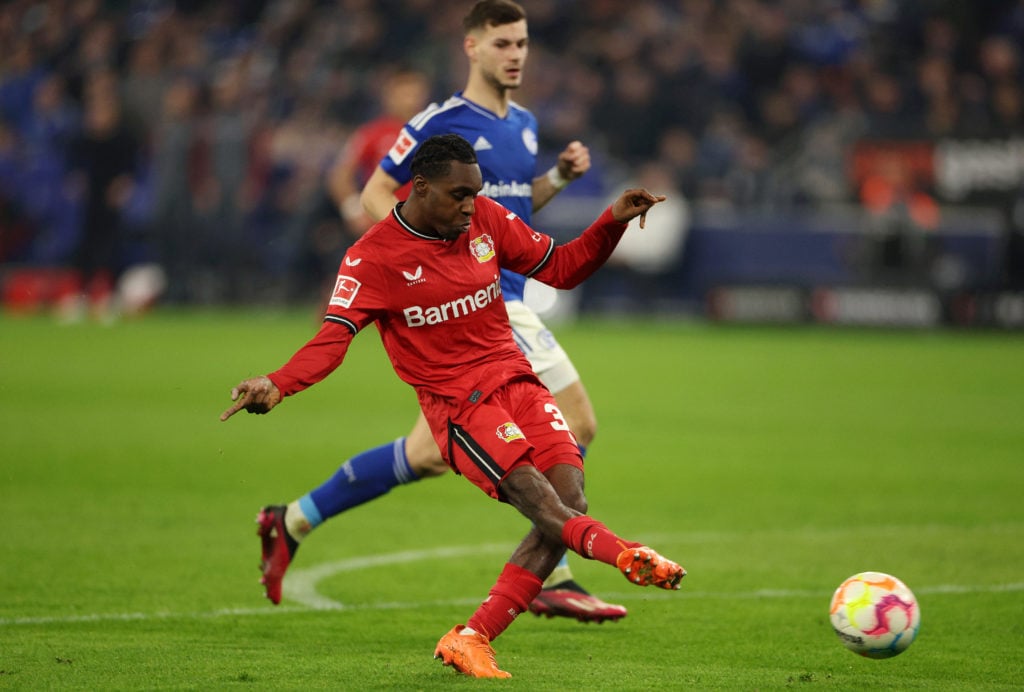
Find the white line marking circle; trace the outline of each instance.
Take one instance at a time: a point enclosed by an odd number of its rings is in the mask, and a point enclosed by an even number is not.
[[[326,610],[338,610],[350,607],[320,594],[317,589],[318,583],[322,580],[340,573],[360,570],[375,567],[408,563],[441,558],[453,558],[489,554],[510,554],[514,547],[506,544],[486,544],[475,546],[453,546],[350,558],[322,564],[307,568],[294,568],[289,571],[282,586],[282,595],[311,609]]]
[[[482,597],[410,602],[379,602],[356,604],[345,604],[320,594],[317,589],[318,582],[337,574],[388,565],[403,564],[438,558],[453,558],[491,554],[510,554],[513,548],[511,544],[484,544],[475,546],[453,546],[356,557],[324,563],[306,568],[291,568],[283,585],[283,595],[300,605],[267,606],[248,608],[227,608],[204,612],[103,613],[61,616],[19,616],[0,618],[0,627],[20,625],[37,625],[121,621],[139,621],[177,619],[193,619],[298,613],[320,610],[346,610],[350,611],[411,609],[429,606],[471,606],[479,604]],[[631,590],[627,593],[601,594],[606,598],[617,600],[634,600],[642,595],[644,599],[669,598],[731,600],[773,598],[828,598],[832,591],[761,589],[745,592],[687,591],[684,586],[684,591],[674,592]],[[915,595],[947,595],[1016,592],[1024,591],[1024,582],[984,585],[955,585],[951,584],[915,587]]]

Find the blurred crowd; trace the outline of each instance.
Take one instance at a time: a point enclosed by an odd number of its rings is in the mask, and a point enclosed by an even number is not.
[[[470,3],[421,0],[12,0],[0,4],[0,264],[72,264],[101,294],[126,266],[157,262],[167,275],[167,300],[192,302],[306,297],[318,290],[352,240],[324,188],[325,173],[355,128],[378,114],[385,77],[400,66],[420,69],[430,77],[432,98],[441,99],[465,83],[460,22]],[[601,197],[631,171],[654,164],[687,199],[713,205],[766,211],[858,199],[849,181],[844,152],[859,138],[1014,136],[1024,130],[1024,87],[1020,51],[1024,41],[1024,0],[521,0],[529,14],[531,49],[524,86],[515,98],[538,114],[543,163],[573,138],[591,146],[596,169],[565,193]]]

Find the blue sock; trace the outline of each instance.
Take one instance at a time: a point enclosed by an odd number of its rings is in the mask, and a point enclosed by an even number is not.
[[[405,437],[378,447],[362,452],[344,463],[326,482],[299,499],[299,505],[313,528],[324,521],[345,511],[387,493],[393,487],[419,480],[408,463],[404,449]]]

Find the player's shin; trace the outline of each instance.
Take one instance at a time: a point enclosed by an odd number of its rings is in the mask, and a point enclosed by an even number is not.
[[[638,547],[642,544],[622,539],[612,532],[602,523],[587,515],[581,515],[568,520],[565,524],[562,531],[562,540],[568,548],[586,558],[600,561],[610,565],[616,565],[617,556],[625,549]]]
[[[507,562],[498,580],[491,589],[487,598],[467,622],[468,628],[484,634],[491,642],[504,631],[518,615],[526,611],[529,603],[540,593],[542,581],[539,577],[523,567]]]

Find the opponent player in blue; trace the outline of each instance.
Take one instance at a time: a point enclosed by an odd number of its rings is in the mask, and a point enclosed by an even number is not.
[[[464,49],[470,64],[467,86],[442,104],[433,104],[406,123],[395,144],[366,183],[361,201],[371,217],[378,220],[388,215],[397,201],[395,192],[412,177],[409,167],[416,146],[434,134],[457,133],[473,144],[483,176],[482,194],[497,201],[529,223],[533,212],[541,208],[572,180],[584,174],[590,167],[589,150],[578,141],[570,143],[550,170],[535,178],[538,143],[536,117],[510,99],[510,92],[520,86],[529,43],[525,10],[512,0],[480,0],[464,19]],[[324,484],[286,506],[265,506],[258,517],[263,553],[263,581],[269,598],[275,603],[280,601],[282,579],[300,541],[323,521],[385,493],[395,486],[448,471],[421,412],[409,435],[352,457]],[[594,411],[575,367],[540,318],[523,303],[525,277],[502,270],[501,289],[516,340],[542,382],[549,388],[584,453],[597,431]],[[537,615],[572,617],[584,621],[617,620],[628,613],[623,606],[605,603],[577,585],[564,558],[529,607]]]

